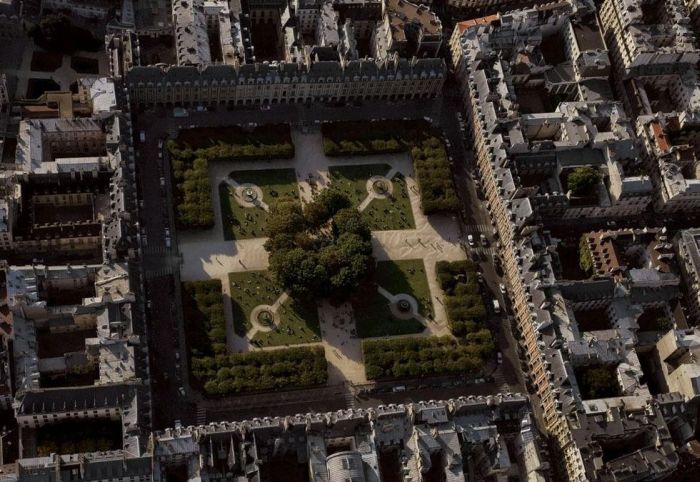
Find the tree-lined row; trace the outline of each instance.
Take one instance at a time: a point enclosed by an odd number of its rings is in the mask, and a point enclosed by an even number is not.
[[[241,353],[211,357],[193,357],[191,361],[192,374],[198,382],[202,384],[205,392],[210,395],[222,395],[246,391],[262,391],[293,387],[300,388],[324,384],[327,380],[327,367],[323,347],[298,347],[275,350]]]
[[[426,214],[457,212],[460,208],[453,183],[447,153],[443,143],[439,138],[440,133],[435,131],[426,121],[386,121],[364,122],[353,122],[327,123],[322,126],[324,151],[327,156],[384,154],[409,151],[412,157],[420,190],[422,210]]]
[[[330,123],[323,123],[322,128],[324,153],[328,156],[343,156],[366,155],[405,152],[409,149],[413,139],[423,131],[428,129],[429,125],[423,121],[386,120],[369,122],[363,121],[353,121]]]
[[[289,135],[289,126],[264,126],[252,132],[246,132],[239,128],[228,128],[223,132],[216,131],[210,132],[205,128],[182,131],[178,141],[170,139],[167,143],[167,148],[171,156],[175,188],[174,192],[178,226],[182,229],[208,229],[214,225],[214,214],[208,172],[209,162],[219,160],[249,160],[256,159],[289,158],[294,157],[294,148]],[[200,135],[204,139],[195,139],[193,132],[188,131],[202,131]],[[272,140],[277,132],[281,133],[277,142]],[[191,142],[195,142],[196,148],[191,148]],[[225,136],[223,140],[215,136]]]
[[[487,314],[483,299],[480,293],[477,274],[473,262],[466,260],[454,262],[441,261],[436,264],[436,272],[439,283],[445,295],[444,304],[450,329],[455,336],[462,337],[475,332],[483,328]]]
[[[483,360],[493,352],[493,341],[489,330],[482,330],[468,335],[466,345],[451,337],[435,337],[423,338],[417,337],[390,339],[370,340],[363,341],[363,353],[367,379],[372,380],[386,378],[395,378],[454,374],[464,374],[476,372],[483,367]]]
[[[215,280],[209,280],[185,282],[182,289],[185,330],[189,348],[193,357],[199,357],[212,356],[226,353],[226,331],[221,281]]]
[[[416,176],[420,189],[422,210],[427,215],[438,213],[447,213],[459,211],[459,203],[454,186],[447,154],[443,141],[435,137],[431,137],[416,144],[411,150]]]

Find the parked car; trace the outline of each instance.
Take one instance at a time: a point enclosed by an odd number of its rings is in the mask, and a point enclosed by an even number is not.
[[[497,362],[499,365],[502,364],[503,359],[502,354],[503,353],[499,352],[497,354]]]
[[[501,294],[505,295],[506,293],[506,287],[503,283],[499,283],[499,287]]]
[[[480,241],[483,247],[488,247],[489,243],[487,237],[483,234],[481,234],[480,237]]]
[[[495,313],[498,314],[500,314],[501,310],[500,304],[499,304],[498,300],[494,299],[492,301],[492,305]]]
[[[473,235],[469,234],[467,237],[467,240],[470,247],[474,247],[475,245]]]

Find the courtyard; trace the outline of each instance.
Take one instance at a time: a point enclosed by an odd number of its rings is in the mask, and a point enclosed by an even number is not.
[[[362,354],[362,339],[370,337],[412,336],[442,336],[450,334],[445,310],[440,299],[442,292],[436,280],[435,263],[442,260],[453,261],[466,257],[459,243],[459,231],[455,218],[439,215],[427,217],[423,214],[411,159],[408,153],[328,158],[324,153],[320,129],[304,133],[293,129],[294,159],[215,161],[209,163],[209,175],[214,211],[214,228],[201,231],[184,231],[178,234],[179,250],[182,256],[181,274],[183,281],[219,279],[223,290],[228,353],[241,353],[258,350],[273,350],[284,347],[321,344],[324,349],[329,368],[329,383],[366,383]],[[337,306],[323,300],[305,306],[291,299],[277,284],[269,269],[268,254],[264,247],[269,208],[279,200],[291,200],[306,204],[324,189],[335,189],[345,194],[368,222],[372,231],[372,254],[376,262],[371,275],[353,297]]]

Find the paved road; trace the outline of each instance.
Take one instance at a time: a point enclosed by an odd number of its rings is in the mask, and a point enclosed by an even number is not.
[[[173,300],[180,300],[179,261],[176,251],[166,245],[165,228],[170,229],[170,247],[174,246],[172,202],[169,198],[169,169],[166,158],[159,158],[158,135],[148,132],[145,143],[138,140],[140,130],[144,129],[143,119],[136,118],[137,173],[139,193],[142,204],[140,212],[141,246],[142,265],[148,302],[147,306],[151,375],[153,386],[154,425],[155,429],[171,426],[175,420],[192,421],[194,416],[190,405],[179,392],[180,387],[187,387],[186,355],[184,349],[184,335],[181,322],[180,303]],[[162,177],[166,186],[160,185]]]
[[[475,172],[474,156],[469,145],[465,145],[464,137],[457,118],[461,104],[458,92],[452,85],[446,84],[440,114],[440,126],[449,142],[448,153],[452,160],[453,176],[458,195],[464,207],[462,218],[464,225],[463,239],[466,243],[467,235],[472,234],[477,244],[481,233],[485,235],[489,243],[487,247],[468,248],[469,254],[475,253],[479,255],[479,266],[484,278],[484,299],[490,308],[492,299],[497,299],[504,311],[499,315],[491,312],[490,322],[492,330],[496,335],[497,345],[503,356],[503,364],[487,369],[487,373],[494,377],[497,391],[524,392],[525,388],[516,341],[513,336],[510,319],[508,315],[509,301],[500,291],[499,286],[503,281],[493,264],[491,254],[498,251],[492,234],[493,228],[484,201],[478,198],[474,183],[470,174]]]

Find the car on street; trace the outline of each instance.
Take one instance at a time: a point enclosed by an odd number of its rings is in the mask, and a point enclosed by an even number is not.
[[[502,353],[499,351],[497,354],[497,362],[499,365],[502,364],[503,360]]]
[[[498,300],[494,299],[493,298],[492,303],[493,309],[495,314],[500,314],[501,310],[500,304],[499,304]]]
[[[506,293],[506,287],[503,283],[499,283],[499,289],[501,293],[501,294],[505,295]]]
[[[467,240],[470,247],[474,247],[475,245],[474,239],[473,235],[469,234],[467,237]]]
[[[483,247],[488,247],[489,243],[487,237],[483,234],[481,234],[480,237],[480,241]]]
[[[164,177],[160,177],[160,185],[161,187],[165,187],[165,179]]]
[[[178,390],[179,394],[183,397],[187,396],[186,395],[184,388],[184,387],[180,386]]]

